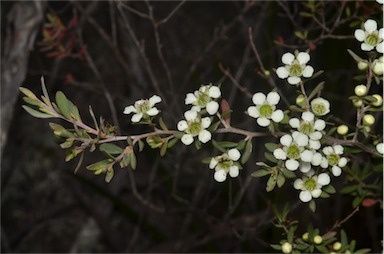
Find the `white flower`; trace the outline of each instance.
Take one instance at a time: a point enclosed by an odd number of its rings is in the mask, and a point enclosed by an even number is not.
[[[377,28],[377,23],[375,20],[369,19],[364,23],[364,31],[363,29],[359,29],[355,30],[354,36],[358,41],[362,42],[361,47],[362,51],[370,51],[376,48],[377,52],[382,53],[383,53],[383,47],[384,31],[381,27],[378,31]]]
[[[215,115],[219,108],[219,104],[213,99],[215,99],[219,98],[221,96],[221,92],[219,87],[211,85],[203,85],[205,86],[201,86],[199,90],[198,90],[193,93],[188,93],[186,96],[185,103],[186,105],[191,104],[193,105],[192,109],[196,111],[200,111],[201,109],[206,108],[207,112],[211,115]]]
[[[312,76],[314,71],[313,67],[306,65],[310,59],[310,55],[305,52],[299,52],[296,56],[289,52],[282,55],[282,62],[286,65],[276,69],[276,73],[279,78],[283,79],[288,78],[288,83],[292,85],[296,85],[300,83],[301,79],[301,76],[308,78]]]
[[[318,98],[316,98],[311,101],[311,109],[313,113],[317,116],[323,116],[329,113],[330,111],[330,105],[329,101],[326,100],[320,97]]]
[[[252,117],[257,119],[257,123],[264,128],[270,124],[270,119],[277,123],[283,119],[284,115],[281,109],[276,110],[276,106],[281,98],[277,92],[271,92],[267,94],[267,96],[260,92],[254,94],[252,98],[253,103],[257,106],[250,106],[247,110],[248,115]]]
[[[384,152],[384,144],[382,143],[378,143],[376,146],[376,151],[377,149],[378,153],[383,154]]]
[[[314,114],[308,111],[302,113],[302,118],[300,121],[298,118],[294,118],[290,119],[289,123],[292,128],[296,128],[299,132],[304,134],[308,136],[310,138],[309,143],[310,148],[315,150],[320,149],[321,145],[319,140],[323,137],[321,131],[324,130],[325,126],[326,125],[324,120],[318,119],[315,120],[315,118]]]
[[[210,162],[209,167],[211,169],[215,169],[214,178],[217,182],[222,182],[226,180],[227,174],[234,178],[238,176],[239,174],[239,168],[236,164],[235,162],[238,161],[241,155],[239,151],[237,149],[233,148],[233,149],[228,150],[228,152],[223,154],[219,156],[213,157]]]
[[[332,147],[328,146],[323,148],[323,152],[326,156],[326,161],[322,163],[321,167],[325,168],[329,166],[331,167],[332,174],[337,177],[337,176],[341,175],[342,171],[341,168],[347,165],[347,159],[344,157],[340,157],[343,153],[343,147],[340,145],[336,145]]]
[[[125,114],[127,114],[136,113],[132,116],[131,121],[134,122],[139,122],[142,118],[147,119],[151,116],[156,116],[159,112],[159,111],[154,105],[162,101],[161,97],[157,96],[158,95],[154,95],[149,99],[143,99],[136,101],[134,105],[126,106],[123,112]]]
[[[307,175],[300,179],[300,178],[296,179],[294,182],[294,188],[301,191],[299,195],[299,199],[303,202],[309,202],[313,198],[317,198],[321,195],[322,191],[321,187],[328,185],[330,182],[330,178],[328,174],[324,173],[322,173],[317,176],[318,175],[313,175],[314,171],[310,171]]]
[[[307,146],[309,141],[308,137],[305,135],[296,131],[292,135],[286,134],[280,138],[280,143],[283,145],[282,148],[278,148],[273,151],[274,158],[281,160],[285,160],[285,167],[293,172],[299,168],[300,164],[299,160],[306,162],[311,162],[313,158],[313,152],[305,149],[305,146]]]
[[[202,119],[199,117],[197,112],[192,110],[188,110],[184,114],[186,120],[182,120],[178,122],[177,127],[179,131],[182,131],[186,133],[182,136],[181,140],[185,145],[189,145],[194,142],[194,137],[198,135],[198,139],[203,143],[205,143],[210,140],[212,136],[210,132],[206,130],[210,125],[211,121],[209,117],[202,118]]]

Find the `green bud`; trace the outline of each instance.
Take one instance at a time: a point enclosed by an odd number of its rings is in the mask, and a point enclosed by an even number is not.
[[[368,65],[366,62],[365,62],[359,61],[361,62],[358,62],[357,66],[359,70],[363,70],[362,71],[367,69]]]
[[[315,236],[313,240],[315,244],[321,244],[323,240],[321,236],[320,235],[316,235],[318,236]]]
[[[364,85],[359,85],[355,87],[354,91],[357,96],[362,97],[360,96],[365,96],[367,94],[368,90],[366,86]]]
[[[383,99],[381,95],[377,94],[373,94],[372,96],[377,99],[376,100],[376,101],[371,103],[372,105],[377,107],[382,105],[383,101]]]
[[[340,135],[345,135],[347,134],[349,129],[348,126],[344,125],[341,125],[337,127],[337,133]]]
[[[363,120],[363,124],[366,126],[372,126],[375,122],[375,118],[374,116],[370,114],[366,114],[365,116],[364,114]]]

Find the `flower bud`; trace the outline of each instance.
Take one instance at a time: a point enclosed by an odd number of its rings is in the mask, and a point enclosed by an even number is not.
[[[337,133],[340,135],[345,135],[347,134],[349,129],[348,126],[344,125],[341,125],[337,127]]]
[[[363,124],[366,126],[372,126],[375,122],[375,118],[374,116],[370,114],[366,114],[365,116],[364,114],[363,120]]]
[[[304,107],[305,103],[305,98],[301,93],[298,97],[297,95],[296,102],[296,104],[300,106],[300,107]]]
[[[340,242],[335,242],[333,245],[333,250],[338,251],[341,249],[342,245]]]
[[[308,240],[309,233],[307,232],[302,235],[302,239],[305,241],[309,241]]]
[[[266,70],[264,72],[264,76],[267,77],[271,76],[270,75],[270,71]]]
[[[359,62],[358,62],[357,66],[359,70],[363,70],[362,71],[367,69],[368,65],[366,62],[361,61]]]
[[[384,152],[384,144],[382,143],[378,143],[376,146],[376,150],[381,154],[383,154]]]
[[[292,244],[291,244],[287,242],[286,242],[281,246],[282,248],[282,252],[288,254],[286,253],[290,253],[292,250]]]
[[[362,106],[363,105],[363,101],[360,99],[352,99],[353,105],[358,108]]]
[[[316,235],[318,236],[315,236],[313,240],[315,244],[321,244],[323,240],[321,236],[320,235]]]
[[[379,76],[383,75],[384,67],[383,61],[383,57],[378,58],[380,59],[374,61],[373,65],[373,69],[372,69],[374,73],[375,74]]]
[[[372,96],[377,99],[376,100],[376,101],[371,103],[372,105],[377,107],[382,105],[383,101],[383,99],[381,95],[377,94],[373,94]]]
[[[365,96],[367,94],[368,90],[366,86],[364,85],[357,85],[354,90],[355,94],[360,97],[363,96]]]

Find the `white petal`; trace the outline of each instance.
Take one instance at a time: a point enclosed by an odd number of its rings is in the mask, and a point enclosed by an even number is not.
[[[209,114],[212,115],[216,114],[216,112],[217,112],[219,108],[219,104],[215,101],[213,101],[209,102],[206,106],[206,109]]]
[[[377,30],[377,24],[375,20],[369,19],[364,23],[364,27],[367,32],[371,33]]]
[[[257,110],[256,106],[250,106],[247,110],[248,115],[254,118],[258,118],[260,115],[258,109]]]
[[[307,162],[311,162],[313,157],[313,152],[312,152],[308,150],[304,150],[301,154],[300,157],[302,161]]]
[[[376,145],[376,150],[379,152],[377,153],[383,154],[384,150],[384,144],[382,143],[380,143]]]
[[[328,166],[328,161],[324,156],[321,161],[320,166],[323,168],[327,168]]]
[[[380,38],[384,39],[384,29],[382,28],[380,28],[378,34],[379,38]]]
[[[271,105],[277,105],[280,99],[280,97],[278,93],[276,92],[270,92],[269,94],[268,92],[267,99],[268,103]]]
[[[136,113],[137,112],[136,108],[132,105],[131,105],[127,107],[126,106],[123,113],[125,114],[129,114],[135,112]]]
[[[316,141],[320,140],[322,137],[322,133],[318,131],[314,131],[316,132],[311,133],[309,136],[311,140]]]
[[[288,53],[283,54],[282,58],[282,62],[287,65],[291,65],[295,58],[295,57],[292,53],[286,52]]]
[[[239,168],[236,166],[231,166],[229,171],[229,175],[234,178],[238,176],[239,174]]]
[[[261,127],[265,127],[269,125],[270,124],[270,120],[266,118],[262,117],[259,117],[257,120],[257,122]]]
[[[343,154],[343,150],[344,150],[342,146],[340,145],[335,145],[333,148],[335,153],[341,155],[339,154]]]
[[[278,123],[283,120],[284,116],[284,114],[282,110],[277,110],[273,112],[271,116],[271,118],[274,122]]]
[[[316,140],[314,140],[310,139],[309,142],[309,146],[311,149],[318,150],[321,146],[321,145],[320,141]]]
[[[326,173],[322,173],[320,174],[319,175],[317,181],[317,182],[323,186],[325,186],[329,184],[330,182],[330,178],[328,174]]]
[[[240,157],[241,155],[239,151],[235,148],[232,148],[234,149],[230,149],[228,152],[228,155],[231,160],[233,161],[237,161]]]
[[[310,192],[308,191],[301,191],[299,195],[299,199],[303,202],[309,202],[312,198],[312,196]]]
[[[355,37],[358,41],[363,42],[365,39],[365,32],[361,29],[356,29],[354,35]]]
[[[332,173],[335,177],[340,176],[342,172],[340,167],[339,167],[335,165],[335,166],[332,167]]]
[[[212,98],[219,98],[221,96],[221,92],[219,87],[215,86],[211,86],[209,89],[209,96]]]
[[[314,70],[312,66],[307,65],[302,72],[302,75],[306,78],[312,77],[312,76],[314,72]]]
[[[305,173],[305,176],[310,177],[312,177],[315,173],[315,172],[312,168],[309,172]]]
[[[301,80],[299,77],[289,77],[287,80],[289,84],[294,85],[298,84]]]
[[[313,198],[317,198],[321,195],[322,191],[321,189],[314,189],[311,193],[311,194]]]
[[[184,134],[181,139],[182,143],[186,145],[191,145],[189,144],[193,143],[194,140],[192,135],[188,134]]]
[[[306,64],[310,59],[310,55],[308,53],[304,52],[300,52],[297,57],[298,62],[299,60],[300,65]]]
[[[299,128],[300,126],[300,120],[297,118],[293,118],[289,120],[289,125],[293,128]]]
[[[293,185],[295,189],[300,190],[303,188],[303,183],[304,183],[302,179],[299,178],[295,180]]]
[[[263,93],[259,92],[255,94],[254,94],[252,98],[253,103],[256,105],[261,105],[265,102],[266,98],[266,97]]]
[[[361,49],[364,51],[370,51],[374,49],[374,46],[369,45],[365,43],[362,43],[361,45]]]
[[[383,53],[384,51],[384,43],[382,42],[376,45],[376,49],[379,53]]]
[[[204,117],[206,118],[201,119],[201,126],[205,129],[209,127],[211,123],[211,121],[209,117]]]
[[[160,97],[157,95],[153,95],[149,100],[151,108],[152,107],[157,103],[161,102],[162,101],[161,97]]]
[[[321,162],[323,157],[322,156],[320,153],[316,153],[313,155],[312,162],[311,160],[312,165],[317,166],[319,166]]]
[[[303,147],[307,145],[309,141],[308,136],[305,135],[301,133],[295,132],[292,134],[297,133],[298,133],[298,134],[294,136],[292,135],[293,136],[295,141],[298,145]]]
[[[314,128],[319,131],[323,130],[325,128],[326,124],[324,120],[320,119],[316,120],[314,124]]]
[[[291,159],[290,159],[286,161],[285,164],[286,168],[291,171],[293,171],[297,170],[299,166],[299,162],[295,160]]]
[[[333,153],[333,148],[329,146],[325,147],[324,146],[323,150],[322,150],[325,155],[331,155],[329,154]]]
[[[284,160],[288,157],[286,157],[286,153],[280,148],[278,148],[274,150],[273,153],[274,157],[277,159],[282,160]]]
[[[276,69],[276,73],[279,78],[284,79],[288,77],[289,75],[289,71],[284,67],[279,67]]]
[[[291,136],[292,135],[286,134],[280,138],[280,143],[283,145],[288,147],[292,142],[293,140]]]
[[[158,114],[159,112],[159,110],[155,107],[154,107],[150,109],[146,112],[149,116],[154,116]]]
[[[220,171],[215,171],[214,175],[214,179],[218,182],[224,182],[226,180],[227,174],[224,170],[218,170]]]
[[[186,105],[191,104],[197,101],[197,99],[195,95],[191,93],[188,93],[186,96],[185,103]]]
[[[338,165],[340,167],[345,167],[348,161],[347,160],[344,156],[343,158],[340,158]]]
[[[143,114],[141,113],[136,113],[138,114],[134,114],[131,119],[132,122],[139,122],[142,118]]]
[[[186,120],[190,121],[196,119],[197,115],[197,112],[192,110],[189,110],[185,112],[184,115]]]
[[[200,132],[198,136],[198,138],[202,143],[206,143],[210,140],[211,140],[212,135],[211,134],[209,131],[205,130],[204,130]]]
[[[177,125],[177,129],[180,131],[185,131],[188,127],[188,125],[186,121],[184,120],[180,120],[182,121],[179,121]]]
[[[308,111],[304,112],[303,111],[301,118],[306,121],[308,122],[312,122],[314,119],[314,114]]]
[[[211,169],[215,168],[218,163],[218,162],[215,158],[211,158],[211,159],[209,166],[210,170]]]
[[[192,111],[199,112],[201,111],[201,107],[199,106],[192,106],[190,110]]]
[[[300,167],[300,171],[303,173],[308,173],[311,169],[311,165],[310,163],[302,162]]]

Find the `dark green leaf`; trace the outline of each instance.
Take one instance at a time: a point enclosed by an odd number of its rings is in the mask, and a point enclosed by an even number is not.
[[[239,150],[243,150],[245,148],[246,142],[245,140],[241,140],[238,144],[236,148]]]
[[[63,92],[59,91],[56,94],[56,103],[62,115],[66,117],[67,119],[71,119],[71,114],[73,105],[66,97]]]
[[[308,100],[311,100],[313,98],[323,89],[325,81],[324,83],[324,81],[320,83],[312,90],[312,91],[308,97]]]
[[[323,187],[323,191],[328,192],[326,193],[332,194],[336,193],[336,192],[335,188],[331,185],[326,185],[328,186]]]
[[[268,180],[267,182],[266,191],[268,192],[272,191],[275,187],[276,186],[276,182],[275,177],[271,175]]]
[[[168,143],[168,148],[172,148],[180,139],[175,137],[176,138],[171,139]]]
[[[353,50],[347,49],[348,52],[356,62],[366,61],[365,62],[367,61],[363,59],[352,51]]]
[[[31,115],[37,118],[53,118],[54,116],[44,113],[38,111],[31,108],[27,106],[23,105],[22,107]]]
[[[279,146],[280,145],[273,143],[267,143],[266,142],[265,147],[269,152],[273,153],[275,149],[276,150]]]
[[[139,152],[142,152],[144,148],[145,144],[142,140],[140,140],[138,141],[139,147]]]
[[[101,144],[99,148],[100,151],[103,152],[110,154],[120,154],[124,152],[124,149],[114,144],[106,143],[102,144]]]
[[[284,167],[280,167],[282,168],[279,168],[282,173],[283,173],[286,178],[295,178],[296,176],[297,175],[293,172],[289,170]]]
[[[343,229],[341,229],[340,233],[340,237],[342,238],[340,238],[342,246],[347,246],[348,244],[348,239],[346,233]]]
[[[168,128],[161,117],[160,116],[159,121],[160,127],[164,130],[168,130]]]
[[[350,193],[356,190],[358,186],[359,185],[350,185],[352,186],[347,186],[343,188],[340,192],[340,193],[345,194]]]
[[[324,246],[320,245],[316,245],[316,249],[320,251],[322,253],[329,253],[329,250]]]
[[[225,148],[234,148],[238,146],[238,143],[234,142],[224,141],[220,142],[217,142],[219,145]]]
[[[114,175],[114,171],[112,167],[111,169],[107,170],[106,173],[105,178],[105,182],[109,183],[112,179]]]
[[[241,158],[241,163],[244,164],[248,161],[252,152],[252,139],[248,139],[250,140],[247,140],[244,152]]]
[[[360,249],[355,251],[354,253],[357,254],[363,254],[371,252],[371,249],[367,248],[363,248],[365,249]]]
[[[256,177],[262,177],[270,174],[270,172],[264,169],[260,169],[256,171],[251,174],[251,176]]]
[[[280,174],[277,175],[277,185],[280,189],[284,184],[286,179],[285,179],[284,175],[280,173]]]
[[[312,212],[315,212],[316,210],[316,204],[314,200],[311,200],[309,204],[309,207]]]
[[[287,241],[291,243],[293,242],[294,233],[296,229],[296,226],[291,226],[289,229],[288,233],[287,234]]]
[[[129,152],[130,162],[132,169],[136,169],[137,163],[136,157],[134,153],[135,152],[131,152],[130,154]]]
[[[86,168],[89,170],[94,171],[101,169],[106,170],[110,165],[113,161],[113,159],[105,159],[107,160],[103,160],[87,166]]]
[[[320,196],[322,198],[328,198],[331,196],[329,194],[323,191]]]
[[[36,99],[32,99],[27,97],[23,97],[23,100],[27,103],[31,105],[38,106],[38,107],[42,107],[43,103],[40,100]]]
[[[265,152],[264,155],[267,160],[273,162],[273,163],[277,163],[278,161],[271,153]]]
[[[166,153],[168,146],[168,140],[165,140],[164,144],[162,146],[161,145],[160,154],[162,158]]]
[[[360,205],[360,204],[364,198],[364,197],[359,196],[355,198],[354,199],[352,202],[352,207],[355,208]]]
[[[212,144],[215,148],[224,153],[227,151],[227,150],[216,141],[212,139]]]

